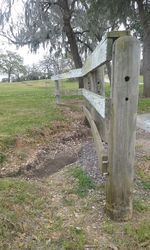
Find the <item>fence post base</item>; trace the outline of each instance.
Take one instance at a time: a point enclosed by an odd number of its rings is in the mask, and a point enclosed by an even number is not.
[[[60,89],[60,84],[58,80],[55,80],[55,92],[56,100],[56,104],[60,104],[61,102]]]

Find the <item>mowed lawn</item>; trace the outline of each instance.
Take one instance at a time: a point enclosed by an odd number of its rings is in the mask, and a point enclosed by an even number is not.
[[[52,121],[57,120],[63,120],[63,115],[59,108],[56,105],[55,100],[55,96],[54,83],[49,80],[42,80],[40,81],[32,81],[17,83],[10,83],[0,84],[0,150],[4,150],[4,147],[12,143],[15,136],[21,135],[27,133],[34,128],[42,128],[47,126],[50,127]],[[66,82],[68,83],[62,83],[62,88],[77,88],[77,83],[72,83]]]

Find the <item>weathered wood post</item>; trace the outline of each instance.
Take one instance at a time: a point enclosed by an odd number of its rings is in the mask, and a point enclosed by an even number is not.
[[[56,99],[56,103],[59,104],[61,103],[60,88],[60,84],[58,80],[55,80],[55,91]]]
[[[96,71],[96,79],[97,89],[97,93],[100,95],[105,96],[105,91],[104,76],[104,66],[99,67]]]
[[[89,72],[89,76],[91,84],[91,91],[95,93],[97,93],[97,89],[96,78],[96,72],[95,71],[90,73]]]
[[[84,88],[87,89],[88,89],[88,81],[87,77],[83,77]]]
[[[109,175],[106,187],[106,210],[112,219],[123,221],[130,219],[132,216],[132,200],[134,169],[135,136],[136,134],[136,119],[138,99],[138,82],[140,59],[140,46],[139,42],[136,38],[129,36],[125,36],[116,40],[114,44],[113,51],[113,65],[112,80],[110,120],[109,149],[109,170],[108,168]]]

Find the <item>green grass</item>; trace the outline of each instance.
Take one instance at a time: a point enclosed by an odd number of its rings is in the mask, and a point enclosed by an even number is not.
[[[106,97],[110,97],[110,84],[106,83],[105,86],[105,95]]]
[[[143,75],[140,75],[139,78],[139,82],[142,83],[143,83]]]
[[[106,221],[103,227],[103,229],[106,233],[111,235],[114,234],[115,229],[114,226],[111,222],[107,221],[107,223]]]
[[[92,221],[91,211],[92,213],[91,203],[90,196],[97,192],[97,186],[89,176],[81,168],[77,167],[70,172],[74,178],[73,182],[67,188],[66,177],[61,181],[62,175],[58,182],[56,177],[56,186],[53,191],[53,185],[49,187],[45,182],[30,181],[18,179],[0,179],[0,249],[51,249],[82,250],[88,241],[87,232],[86,228],[93,228],[90,220],[83,226],[83,217],[87,222],[87,216]],[[14,144],[17,136],[29,135],[33,137],[37,130],[46,127],[51,127],[51,123],[55,120],[62,120],[64,118],[59,108],[55,105],[54,88],[54,84],[47,81],[38,81],[33,82],[8,84],[0,84],[0,144],[3,149]],[[149,218],[143,222],[144,213],[148,213],[148,204],[145,198],[145,201],[139,199],[134,201],[134,210],[138,213],[141,220],[136,223],[132,222],[120,225],[119,223],[107,222],[103,229],[101,220],[99,224],[100,229],[99,233],[110,239],[116,243],[120,249],[139,249],[139,245],[144,242],[149,241],[150,237]],[[97,199],[92,203],[96,208],[93,215],[93,220],[98,220],[100,208],[99,203],[101,196],[97,194]],[[141,181],[143,189],[149,189],[149,179],[143,177]],[[72,88],[76,88],[76,83],[66,82],[63,87]],[[0,148],[0,163],[4,162],[6,158],[5,154]],[[65,182],[66,193],[56,190],[62,187]],[[88,194],[91,189],[95,189],[89,196]],[[84,211],[83,204],[86,209],[84,214],[80,213]],[[76,218],[75,213],[82,217]],[[98,245],[101,246],[101,237]],[[70,219],[70,223],[68,226],[68,219]],[[93,244],[95,245],[93,234]]]
[[[38,182],[32,181],[28,181],[14,178],[8,179],[0,179],[0,249],[52,249],[81,250],[84,248],[85,240],[85,234],[82,228],[78,226],[74,226],[70,225],[66,226],[64,223],[64,219],[59,210],[61,208],[54,205],[54,201],[51,200],[51,189],[45,189],[46,187],[42,184],[41,186]],[[64,205],[60,203],[62,207]],[[52,236],[53,240],[50,240]],[[59,211],[59,214],[56,212]]]
[[[143,188],[147,190],[150,190],[150,181],[142,181]]]
[[[42,199],[39,194],[39,189],[36,185],[31,183],[27,181],[12,179],[0,179],[0,249],[10,249],[8,246],[11,245],[11,241],[14,241],[16,237],[22,234],[24,230],[23,228],[23,224],[25,220],[30,221],[32,216],[32,212],[28,212],[31,211],[33,206],[34,206],[34,211],[37,215],[41,207],[38,202],[39,200],[42,201]],[[9,245],[7,246],[6,241]]]
[[[51,127],[51,122],[57,120],[63,120],[64,118],[59,108],[55,105],[54,87],[54,83],[48,80],[42,80],[40,81],[31,81],[19,83],[12,83],[10,84],[6,83],[0,84],[0,149],[1,151],[5,150],[8,146],[14,145],[17,136],[28,134],[31,131],[35,129],[47,127]],[[66,82],[68,83],[63,83],[63,87],[73,88],[77,88],[77,82]],[[0,161],[3,161],[3,157],[1,155]]]
[[[9,147],[15,144],[17,136],[29,134],[30,135],[37,129],[41,129],[45,127],[51,127],[51,123],[55,120],[63,120],[64,118],[59,108],[55,105],[54,87],[54,83],[48,80],[42,80],[40,81],[31,81],[19,83],[10,83],[12,84],[4,83],[0,84],[0,151],[2,152]],[[150,99],[142,98],[139,101],[139,112],[150,112]],[[78,82],[68,82],[62,81],[60,85],[62,89],[78,89]],[[65,96],[62,101],[67,100],[78,99],[81,97],[75,96]],[[109,96],[110,88],[108,84],[106,84],[106,96]],[[0,154],[0,161],[1,163],[6,159]],[[142,93],[143,85],[140,85],[140,93]]]
[[[150,173],[148,172],[146,172],[141,169],[139,170],[138,171],[138,175],[140,176],[141,182],[142,185],[145,190],[150,190]]]
[[[6,159],[6,155],[4,153],[0,152],[0,163],[2,164]]]
[[[68,239],[63,240],[63,246],[65,250],[82,250],[84,249],[85,241],[85,235],[82,229],[77,227],[75,228],[70,228],[69,236]]]
[[[72,173],[73,177],[77,179],[78,183],[76,189],[75,188],[75,192],[79,197],[83,198],[87,195],[89,190],[91,189],[95,189],[96,185],[95,183],[90,176],[87,175],[80,167],[76,167],[76,169],[75,167]]]
[[[5,146],[13,144],[15,140],[13,139],[18,135],[28,132],[26,131],[36,127],[40,128],[47,125],[48,127],[50,124],[50,122],[56,119],[62,119],[61,113],[56,107],[54,103],[53,89],[53,85],[47,82],[40,81],[38,82],[28,82],[26,83],[0,84],[0,114],[1,112],[0,119],[0,145],[2,149]]]
[[[140,243],[143,242],[147,241],[145,240],[150,240],[150,221],[148,220],[146,221],[145,221],[135,226],[135,225],[130,224],[126,224],[126,226],[124,228],[125,235],[129,236],[131,239],[136,241]]]
[[[136,211],[140,212],[144,212],[148,210],[148,206],[146,202],[143,200],[141,200],[137,199],[133,201],[133,207]]]
[[[66,80],[67,81],[62,80],[64,81],[60,81],[60,87],[62,90],[66,89],[70,89],[70,90],[74,89],[78,89],[79,86],[77,81],[72,81],[68,80],[70,81]]]
[[[146,113],[150,112],[150,98],[140,98],[139,100],[138,107],[138,111],[141,113]]]
[[[124,223],[116,223],[112,221],[108,220],[103,224],[103,231],[111,237],[111,240],[114,244],[114,246],[117,246],[119,250],[120,249],[127,249],[131,250],[136,249],[150,249],[148,248],[141,248],[142,244],[148,243],[149,246],[150,234],[150,222],[148,217],[147,220],[143,219],[139,222],[129,222],[122,224]]]

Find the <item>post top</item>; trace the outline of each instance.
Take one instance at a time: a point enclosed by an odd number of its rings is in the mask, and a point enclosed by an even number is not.
[[[107,34],[107,38],[118,38],[122,36],[130,36],[131,35],[130,31],[122,30],[124,31],[116,31],[108,32]]]

